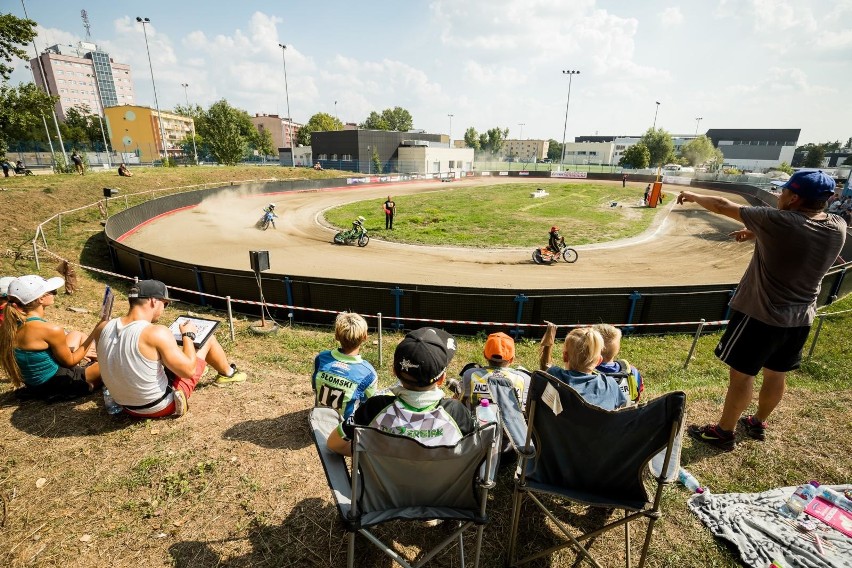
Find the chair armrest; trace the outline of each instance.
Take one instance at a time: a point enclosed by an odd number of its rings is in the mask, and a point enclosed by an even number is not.
[[[344,457],[328,449],[326,442],[329,435],[340,423],[340,417],[334,409],[321,407],[316,407],[309,412],[309,422],[312,437],[329,485],[332,491],[341,516],[345,520],[351,509],[351,480],[346,462]]]
[[[535,455],[535,448],[531,439],[528,448],[526,444],[528,426],[521,410],[512,384],[508,379],[501,377],[493,377],[488,379],[489,390],[492,398],[497,406],[502,426],[513,448],[521,455],[525,457],[531,457]]]

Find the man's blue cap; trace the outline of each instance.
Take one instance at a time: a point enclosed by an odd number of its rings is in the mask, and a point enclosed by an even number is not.
[[[807,199],[827,199],[834,193],[836,184],[832,178],[820,170],[813,170],[811,171],[800,171],[793,174],[782,187],[782,189],[787,189],[800,196]]]

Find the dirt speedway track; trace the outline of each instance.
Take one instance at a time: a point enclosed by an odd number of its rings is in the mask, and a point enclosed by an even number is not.
[[[736,284],[752,255],[753,245],[733,242],[726,234],[740,226],[734,221],[707,212],[693,204],[675,206],[676,186],[666,186],[667,202],[659,211],[648,231],[630,239],[577,247],[580,260],[574,264],[535,265],[531,259],[532,249],[482,249],[405,245],[381,241],[383,230],[372,231],[368,247],[340,246],[331,243],[335,230],[323,221],[323,210],[351,201],[370,200],[377,211],[387,194],[397,197],[426,191],[446,191],[473,184],[490,185],[530,182],[526,180],[477,178],[447,184],[430,182],[245,196],[237,192],[210,197],[197,206],[160,216],[120,239],[129,246],[146,253],[204,266],[249,270],[248,250],[270,250],[271,272],[293,276],[316,277],[409,284],[428,284],[470,287],[539,289],[712,284]],[[267,202],[277,203],[277,228],[261,231],[253,226]],[[623,207],[634,207],[644,188],[632,183],[624,192]],[[535,179],[537,185],[567,181]],[[398,219],[403,219],[407,211],[398,203]],[[542,242],[549,221],[542,219]],[[724,194],[729,198],[745,203],[740,197]]]

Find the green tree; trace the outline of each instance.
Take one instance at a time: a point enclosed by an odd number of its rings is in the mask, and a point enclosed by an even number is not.
[[[794,173],[794,169],[786,162],[781,162],[781,164],[774,169],[776,169],[790,175]]]
[[[364,122],[358,126],[364,129],[394,131],[409,131],[413,126],[413,119],[409,111],[401,107],[397,106],[392,109],[385,109],[380,114],[373,110]]]
[[[549,142],[547,154],[547,158],[555,162],[560,161],[562,157],[563,144],[554,139],[550,139]]]
[[[697,166],[705,163],[713,157],[715,149],[710,139],[706,135],[702,135],[682,145],[681,154],[686,161],[691,166]]]
[[[42,125],[42,115],[49,115],[58,98],[49,96],[41,90],[32,82],[11,87],[5,84],[0,85],[0,157],[5,156],[9,140],[22,139],[26,133]]]
[[[826,153],[825,146],[820,144],[821,145],[812,145],[808,150],[803,163],[803,167],[814,168],[821,167]]]
[[[641,142],[628,147],[624,152],[618,163],[619,166],[632,168],[635,169],[642,169],[647,168],[650,162],[650,150]]]
[[[14,68],[7,63],[12,63],[14,58],[28,60],[25,50],[21,47],[30,43],[37,35],[35,30],[36,22],[28,19],[22,19],[8,14],[0,14],[0,80],[7,81]]]
[[[321,131],[336,131],[343,130],[343,125],[340,120],[326,113],[315,113],[308,121],[305,125],[300,128],[297,134],[296,139],[297,144],[307,146],[311,146],[311,133]]]
[[[715,148],[714,153],[712,157],[709,162],[709,167],[711,171],[719,171],[724,163],[724,157],[723,153],[720,148]]]
[[[380,174],[382,173],[382,163],[376,148],[373,148],[371,160],[372,164],[373,173]]]
[[[253,140],[257,131],[246,112],[231,106],[226,100],[222,99],[212,105],[199,119],[196,126],[198,134],[205,140],[211,156],[218,164],[234,165],[245,157],[249,141]]]
[[[262,130],[258,130],[257,136],[250,143],[251,148],[257,151],[260,156],[269,156],[274,154],[275,150],[273,147],[273,140],[271,134],[268,130],[264,129]]]
[[[852,156],[848,156],[844,161],[842,165],[852,165]]]
[[[481,148],[479,139],[479,135],[475,128],[469,127],[465,132],[464,136],[464,140],[466,147],[473,148],[475,152],[480,150]]]
[[[672,159],[674,155],[674,145],[671,135],[663,129],[649,128],[643,136],[640,141],[648,150],[650,154],[650,165],[654,167],[661,166]]]
[[[503,147],[505,140],[508,136],[509,130],[508,128],[502,129],[496,127],[490,129],[484,133],[480,134],[479,139],[480,147],[482,152],[498,155]]]
[[[389,124],[387,122],[380,114],[375,111],[372,111],[364,122],[359,125],[359,128],[373,130],[390,130]]]
[[[66,112],[65,122],[60,124],[60,130],[63,136],[63,140],[67,142],[71,142],[82,147],[87,147],[93,149],[102,149],[103,145],[103,137],[101,133],[99,117],[92,115],[89,106],[81,103],[70,108]]]

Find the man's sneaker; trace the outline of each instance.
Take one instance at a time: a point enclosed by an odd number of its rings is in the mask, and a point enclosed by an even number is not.
[[[247,376],[245,372],[238,371],[235,364],[231,363],[230,365],[231,369],[231,375],[227,376],[220,374],[216,377],[215,382],[216,386],[222,386],[234,383],[239,383],[247,381]]]
[[[175,410],[174,408],[173,416],[178,417],[183,416],[188,410],[188,402],[185,393],[179,389],[175,389],[173,393],[174,404]]]
[[[694,439],[708,444],[724,451],[732,451],[735,446],[735,437],[733,432],[726,431],[722,429],[716,424],[709,424],[705,426],[691,425],[687,429],[689,435]]]
[[[752,415],[742,417],[737,421],[743,428],[748,436],[754,439],[762,441],[765,440],[765,431],[767,426],[767,422],[762,422],[758,420]]]

